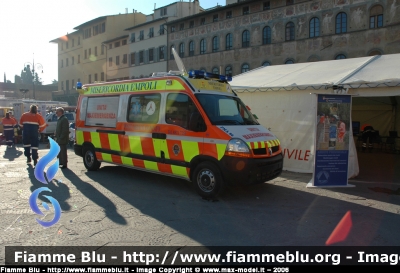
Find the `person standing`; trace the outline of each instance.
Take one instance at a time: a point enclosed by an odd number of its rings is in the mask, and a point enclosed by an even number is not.
[[[373,127],[369,124],[365,124],[361,127],[362,131],[362,141],[363,139],[362,147],[362,151],[365,152],[367,148],[367,140],[368,142],[368,147],[370,152],[372,152],[374,140],[376,132]]]
[[[58,118],[56,129],[55,133],[56,141],[60,147],[60,151],[58,156],[59,160],[60,168],[65,169],[63,168],[67,168],[67,145],[69,142],[69,122],[67,118],[64,114],[64,108],[60,107],[56,109],[56,114]]]
[[[14,128],[17,124],[16,120],[12,118],[11,118],[9,113],[6,113],[6,115],[2,120],[3,128],[5,137],[6,137],[7,148],[11,148],[13,143],[14,132]]]
[[[31,163],[31,155],[34,162],[34,166],[36,166],[38,158],[39,134],[41,132],[45,129],[46,123],[43,117],[37,113],[37,105],[30,105],[30,111],[25,113],[21,116],[19,125],[23,130],[22,134],[24,150],[24,154],[27,158],[27,163]]]

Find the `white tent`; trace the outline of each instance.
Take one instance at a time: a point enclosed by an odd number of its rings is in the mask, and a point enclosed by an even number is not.
[[[313,173],[315,136],[317,98],[316,94],[324,94],[347,93],[355,96],[352,98],[365,97],[391,97],[400,96],[400,54],[387,55],[307,63],[261,67],[233,77],[231,84],[233,89],[258,117],[260,123],[271,130],[280,139],[285,156],[284,169],[289,171],[309,173]],[[349,178],[358,175],[359,171],[357,155],[353,139],[351,136],[350,145]],[[388,127],[392,124],[391,129],[400,129],[395,121],[399,119],[399,114],[389,106],[391,122],[386,122]],[[371,112],[371,106],[360,106],[360,111]],[[358,117],[362,118],[366,112],[360,112]]]

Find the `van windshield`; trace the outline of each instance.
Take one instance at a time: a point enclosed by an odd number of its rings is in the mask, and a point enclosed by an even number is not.
[[[230,96],[210,94],[196,94],[196,97],[213,125],[260,125],[257,121],[239,98]]]

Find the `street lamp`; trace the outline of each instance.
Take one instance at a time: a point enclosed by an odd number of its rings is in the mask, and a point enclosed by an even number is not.
[[[106,44],[103,43],[101,44],[104,48],[105,46],[106,52],[105,67],[105,82],[107,82],[107,74],[108,68],[107,64],[108,66],[108,61],[107,57],[108,49]]]
[[[32,81],[33,87],[33,99],[37,99],[35,97],[35,70],[41,70],[42,74],[43,72],[43,67],[40,63],[36,63],[36,66],[34,60],[34,55],[33,57],[33,64],[26,62],[24,65],[24,71],[27,72],[26,64],[28,64],[32,66],[32,71],[31,71],[33,79]]]

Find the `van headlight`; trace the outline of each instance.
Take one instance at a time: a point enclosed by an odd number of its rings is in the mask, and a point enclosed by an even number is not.
[[[242,157],[250,157],[251,155],[250,150],[248,146],[244,141],[240,139],[234,138],[229,141],[226,148],[225,154],[229,156]]]

